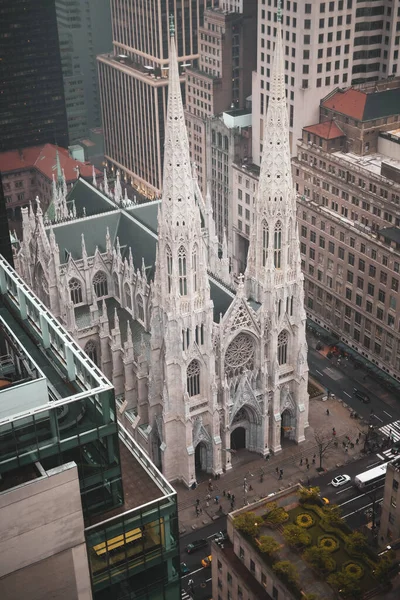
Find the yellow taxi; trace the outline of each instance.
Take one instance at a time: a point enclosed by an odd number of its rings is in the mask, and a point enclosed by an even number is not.
[[[212,555],[210,555],[202,559],[201,563],[202,567],[207,568],[211,567],[212,559]]]
[[[328,498],[322,497],[322,501],[325,505],[329,505],[330,503],[330,502]]]

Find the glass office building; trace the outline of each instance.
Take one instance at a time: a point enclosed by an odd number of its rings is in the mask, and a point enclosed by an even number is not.
[[[178,526],[176,493],[138,446],[128,431],[116,423],[114,389],[110,383],[4,259],[0,256],[0,470],[3,489],[9,489],[21,482],[21,475],[27,468],[38,465],[47,472],[72,462],[77,465],[93,598],[100,600],[104,598],[125,599],[178,599],[180,595]]]

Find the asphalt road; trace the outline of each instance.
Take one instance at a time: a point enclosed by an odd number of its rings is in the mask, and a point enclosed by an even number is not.
[[[308,359],[309,369],[312,376],[322,384],[325,388],[348,404],[351,408],[367,420],[371,417],[371,422],[375,425],[382,426],[400,418],[400,409],[395,406],[387,404],[384,400],[373,393],[368,387],[368,383],[361,384],[352,377],[352,372],[354,372],[354,363],[342,360],[341,366],[339,369],[333,360],[328,359],[319,352],[313,348],[309,346]],[[371,401],[369,404],[364,404],[361,400],[354,396],[354,387],[365,393],[370,397]],[[371,408],[375,412],[371,415]]]
[[[226,515],[209,524],[202,528],[180,537],[181,561],[185,563],[189,568],[189,572],[182,576],[182,590],[186,590],[191,595],[188,589],[188,581],[193,578],[194,584],[194,593],[193,598],[196,600],[208,600],[212,597],[211,574],[211,569],[202,567],[201,560],[210,554],[210,543],[208,548],[203,548],[189,555],[185,550],[187,544],[196,539],[205,538],[209,540],[216,533],[222,530],[226,529]]]

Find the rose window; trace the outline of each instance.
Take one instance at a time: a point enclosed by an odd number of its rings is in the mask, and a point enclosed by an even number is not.
[[[248,334],[242,333],[235,337],[228,347],[225,356],[225,372],[228,377],[232,377],[240,374],[245,370],[252,370],[254,367],[254,356],[255,352],[253,340]]]

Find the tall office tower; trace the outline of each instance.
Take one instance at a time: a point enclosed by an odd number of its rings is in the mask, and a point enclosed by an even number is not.
[[[101,126],[101,112],[96,57],[100,53],[111,52],[112,46],[110,0],[55,0],[60,47],[68,125],[69,138],[70,144],[88,135],[88,130]]]
[[[117,425],[114,387],[4,259],[0,256],[0,555],[0,587],[3,597],[9,600],[53,598],[64,598],[69,600],[145,598],[151,600],[180,598],[179,545],[176,493],[134,441],[129,430]]]
[[[105,140],[105,156],[110,166],[121,170],[125,178],[142,193],[151,199],[161,193],[162,169],[164,157],[164,134],[168,87],[168,45],[169,15],[174,14],[177,36],[177,51],[180,62],[197,65],[198,55],[198,29],[203,21],[206,0],[159,0],[149,3],[133,3],[126,0],[111,0],[113,43],[113,53],[98,57],[98,63],[102,116]]]
[[[289,122],[291,134],[291,152],[296,154],[296,140],[301,137],[301,128],[308,124],[318,122],[319,100],[335,88],[384,78],[397,72],[400,37],[400,0],[382,0],[375,2],[364,0],[301,1],[281,0],[282,26],[284,33],[285,75],[286,93],[289,106]],[[270,95],[271,76],[270,63],[276,36],[277,0],[264,0],[259,2],[258,28],[257,70],[253,79],[253,162],[260,164],[263,142],[263,125]]]
[[[55,0],[3,0],[0,4],[0,79],[1,83],[0,104],[0,152],[47,143],[57,143],[63,147],[68,147],[68,133],[56,17],[55,8]]]
[[[236,9],[225,12],[219,8],[207,8],[204,14],[204,23],[199,29],[199,57],[198,66],[189,67],[186,71],[187,75],[186,106],[185,116],[188,129],[191,161],[196,162],[200,189],[205,194],[208,180],[212,183],[211,187],[214,215],[218,204],[224,205],[223,197],[228,195],[229,186],[227,181],[218,184],[212,181],[212,172],[207,165],[207,149],[211,140],[206,140],[206,120],[231,109],[244,109],[246,105],[246,98],[251,95],[252,72],[256,65],[256,29],[257,4],[256,0],[247,0],[245,7],[239,13]],[[215,219],[220,240],[222,239],[222,231],[219,225],[219,219]]]

